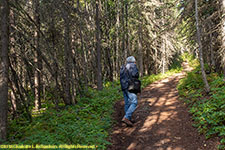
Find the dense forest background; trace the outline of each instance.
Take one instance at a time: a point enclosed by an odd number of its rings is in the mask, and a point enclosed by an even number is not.
[[[126,57],[132,55],[136,57],[138,67],[140,72],[140,76],[163,73],[169,70],[175,59],[182,53],[187,51],[193,54],[201,60],[202,64],[203,79],[205,72],[210,72],[225,73],[225,0],[219,0],[137,0],[32,0],[1,0],[0,4],[1,10],[0,16],[1,26],[1,41],[0,46],[1,50],[0,67],[0,140],[7,140],[7,120],[13,120],[23,117],[32,122],[32,112],[44,109],[46,109],[46,104],[51,104],[56,110],[65,105],[77,105],[77,98],[88,96],[89,88],[102,90],[107,82],[117,81],[119,77],[119,71],[120,67],[125,61]]]

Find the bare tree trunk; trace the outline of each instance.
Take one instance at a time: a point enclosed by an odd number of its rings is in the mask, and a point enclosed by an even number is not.
[[[145,74],[148,75],[150,74],[150,68],[149,70],[150,66],[149,68],[150,64],[150,60],[151,62],[150,58],[149,58],[145,60],[144,65],[145,63],[145,67],[146,71],[145,69]],[[144,55],[146,56],[150,56],[150,49],[147,45],[147,50],[146,50]]]
[[[169,51],[167,47],[168,43],[167,45],[167,37],[168,39],[166,32],[164,36],[163,35],[162,44],[162,54],[163,52],[162,56],[163,54],[162,59],[162,61],[163,65],[162,63],[163,67],[162,72],[163,74],[168,71],[168,55]]]
[[[82,64],[84,68],[83,72],[84,70],[83,76],[84,74],[84,92],[86,92],[88,88],[87,86],[88,82],[87,77],[87,69],[88,71],[87,66],[87,61],[85,55],[85,51],[84,53],[85,49],[85,44],[83,38],[82,27],[81,23],[77,24],[79,25],[79,32],[81,43],[82,59]],[[79,16],[82,17],[80,11],[80,4],[79,0],[77,0],[77,8]]]
[[[8,140],[7,139],[7,121],[8,103],[8,80],[9,62],[8,58],[9,48],[9,7],[8,0],[2,0],[1,13],[2,17],[1,22],[1,50],[0,69],[0,141]]]
[[[34,77],[35,99],[35,109],[38,110],[41,108],[41,71],[42,65],[40,57],[40,32],[39,34],[40,26],[39,9],[39,0],[33,0],[34,10],[34,18],[37,28],[34,34],[35,38],[35,44],[36,48],[35,57],[35,70]]]
[[[96,3],[96,21],[95,19],[96,23],[96,41],[97,57],[97,88],[98,90],[102,90],[103,87],[102,82],[102,73],[101,58],[101,46],[100,31],[100,27],[99,12],[99,7],[100,3],[99,0],[97,0]]]
[[[10,94],[10,99],[11,105],[13,112],[13,117],[15,117],[17,108],[16,101],[15,93],[14,93],[12,89],[11,89],[10,93],[9,96]],[[11,84],[11,88],[14,88],[12,86]]]
[[[139,63],[140,75],[142,78],[143,74],[143,49],[142,45],[141,32],[142,32],[141,29],[142,31],[141,26],[139,26],[138,33],[138,49],[139,59]]]
[[[225,12],[225,0],[222,0],[222,63],[223,67],[224,79],[225,81],[225,54],[224,56],[225,52],[225,14],[224,16]]]
[[[166,59],[166,39],[167,41],[166,36],[166,32],[162,37],[162,47],[161,45],[162,51],[162,74],[165,74],[166,70],[166,62],[167,64]],[[167,9],[168,11],[167,7],[168,6],[166,6],[163,11],[162,14],[163,12],[162,22],[163,26],[165,26],[165,22],[167,22],[166,15],[168,15]],[[166,0],[166,4],[167,2],[167,0]]]
[[[113,81],[113,68],[112,63],[110,57],[111,59],[110,55],[111,57],[110,53],[110,49],[107,49],[106,55],[107,63],[108,61],[107,65],[108,63],[108,69],[109,67],[108,72],[109,70],[109,75],[108,76],[110,81]]]
[[[138,6],[138,15],[139,17],[138,22],[139,20],[137,32],[138,32],[137,38],[138,44],[137,43],[138,48],[139,62],[140,75],[142,78],[143,74],[143,52],[142,37],[142,30],[141,21],[142,23],[141,15],[142,15],[140,6]]]
[[[125,16],[126,20],[125,18],[126,24],[126,50],[125,57],[126,59],[128,55],[130,55],[129,40],[129,35],[128,31],[129,33],[128,24],[128,16],[129,18],[128,13],[128,1],[126,1],[125,8]]]
[[[71,101],[71,97],[72,99],[71,94],[71,58],[72,54],[70,44],[70,28],[69,21],[70,23],[69,19],[68,14],[69,16],[68,10],[65,10],[63,15],[64,23],[65,23],[64,26],[64,45],[65,61],[64,63],[66,75],[65,78],[65,96],[64,101],[66,105],[70,105],[72,104]]]
[[[163,37],[162,42],[162,74],[165,74],[166,58],[166,41]]]
[[[127,59],[127,49],[125,47],[125,42],[126,44],[125,39],[125,22],[124,24],[125,20],[125,8],[124,10],[125,5],[125,1],[123,0],[122,1],[122,7],[121,5],[122,9],[121,12],[122,10],[122,16],[121,20],[122,28],[123,32],[122,30],[122,50],[123,54],[122,56],[123,60],[122,58],[123,61],[126,57]]]
[[[117,3],[117,8],[116,23],[116,28],[117,32],[116,39],[116,50],[115,48],[116,52],[116,56],[115,56],[116,58],[115,63],[116,67],[114,68],[116,68],[115,72],[116,70],[116,78],[118,78],[119,66],[119,55],[120,41],[120,37],[119,39],[120,35],[119,37],[120,33],[119,34],[120,30],[120,0],[118,0]]]
[[[212,44],[213,42],[213,38],[212,33],[209,34],[210,38],[210,46],[209,44],[210,48],[210,58],[211,62],[210,60],[211,64],[211,68],[213,72],[215,69],[215,59],[214,52]]]
[[[113,42],[113,80],[116,80],[117,78],[117,71],[116,73],[117,67],[117,61],[116,63],[117,58],[116,53],[117,55],[117,39],[115,38]]]
[[[195,0],[195,11],[196,25],[197,33],[197,37],[199,48],[199,56],[201,68],[202,75],[205,86],[205,87],[207,94],[210,90],[210,88],[207,80],[205,71],[204,66],[203,56],[202,49],[201,37],[200,32],[198,18],[199,20],[198,15],[198,2],[199,1]]]

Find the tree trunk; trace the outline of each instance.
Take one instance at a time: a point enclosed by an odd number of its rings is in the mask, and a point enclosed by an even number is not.
[[[121,12],[122,10],[122,16],[121,20],[122,28],[123,32],[122,30],[122,50],[123,54],[122,57],[123,59],[121,60],[125,60],[127,57],[127,49],[125,47],[125,42],[126,44],[125,37],[125,22],[124,24],[125,20],[125,8],[124,10],[125,6],[125,2],[126,1],[122,0],[122,7],[121,5],[122,9]]]
[[[197,37],[199,48],[199,56],[201,68],[202,75],[203,81],[205,85],[205,89],[207,93],[210,91],[210,88],[207,80],[205,71],[204,67],[204,63],[202,49],[201,36],[200,32],[198,18],[199,20],[198,15],[198,2],[199,1],[195,0],[195,11],[196,25],[197,33]]]
[[[142,28],[141,24],[142,22],[142,17],[141,19],[142,15],[140,6],[138,6],[138,15],[139,17],[138,22],[139,20],[137,32],[138,32],[137,38],[138,44],[137,42],[138,50],[138,56],[139,54],[138,61],[139,59],[139,63],[138,67],[139,65],[140,75],[142,78],[143,74],[143,52],[142,37]]]
[[[39,0],[33,0],[34,10],[34,20],[36,24],[37,29],[36,29],[34,34],[35,44],[36,49],[35,52],[35,60],[34,58],[35,64],[35,68],[34,79],[35,97],[35,109],[38,110],[41,108],[41,76],[42,65],[40,57],[40,32],[39,34],[40,26],[39,9]]]
[[[96,23],[96,41],[97,57],[97,88],[98,90],[102,90],[103,89],[102,80],[102,73],[101,58],[101,46],[100,31],[100,27],[99,12],[99,7],[100,3],[99,0],[97,0],[96,3],[96,21],[95,19]]]
[[[225,81],[225,54],[224,56],[225,52],[225,0],[222,0],[222,63],[223,67],[224,79]]]
[[[119,34],[120,30],[120,0],[118,0],[117,3],[117,8],[116,23],[116,31],[117,29],[116,34],[116,54],[115,52],[116,56],[115,63],[116,67],[115,65],[116,71],[115,69],[116,73],[116,79],[118,78],[119,66],[119,56],[120,42],[120,35],[119,37],[120,33]]]
[[[1,13],[2,17],[1,22],[1,50],[0,69],[0,141],[5,141],[7,138],[7,121],[8,103],[8,80],[9,62],[8,58],[9,48],[9,7],[8,0],[2,0]]]
[[[84,81],[84,89],[81,89],[85,92],[83,93],[86,93],[88,89],[87,85],[88,87],[87,73],[87,69],[88,71],[87,66],[87,61],[85,55],[85,45],[83,37],[82,28],[82,23],[77,24],[79,25],[79,34],[81,42],[81,46],[82,58],[82,64],[84,68],[83,73],[84,77],[83,75]],[[83,17],[81,15],[80,8],[80,4],[79,0],[77,0],[77,5],[78,15],[81,17],[79,18]]]
[[[162,42],[162,74],[165,74],[166,58],[166,41],[163,37]]]
[[[13,118],[15,118],[16,114],[17,107],[16,102],[15,92],[14,94],[12,87],[13,88],[11,83],[11,88],[9,96],[10,96],[10,100],[11,106],[13,113]],[[10,81],[9,80],[9,82],[10,82]]]
[[[125,18],[126,24],[126,50],[125,57],[126,59],[128,55],[130,55],[129,39],[129,35],[128,31],[129,33],[128,24],[128,16],[129,18],[128,13],[128,1],[126,1],[125,8],[125,16],[126,20]]]
[[[211,66],[212,67],[210,67],[213,72],[215,69],[215,59],[214,52],[212,44],[213,42],[213,38],[212,33],[209,34],[210,38],[210,46],[209,44],[210,48],[209,46],[210,50],[210,60],[211,64],[210,62]]]
[[[11,106],[12,111],[13,109],[13,115],[12,119],[14,119],[16,117],[17,109],[17,103],[18,99],[16,98],[16,94],[13,90],[13,85],[9,78],[8,80],[9,84],[10,93],[8,93],[10,98]],[[9,18],[10,25],[9,29],[12,34],[13,32],[14,34],[15,30],[12,26],[15,26],[15,16],[13,11],[11,10],[10,9]],[[15,41],[15,36],[11,36],[10,39],[10,41],[9,42],[13,44],[15,44],[16,40]],[[16,50],[18,50],[13,47],[11,47],[10,50],[11,52],[15,53]],[[28,84],[28,80],[26,77],[26,84]],[[18,66],[17,64],[16,66]],[[16,60],[15,61],[16,63]]]
[[[70,30],[69,19],[68,14],[69,16],[68,10],[65,10],[63,13],[64,17],[63,15],[64,23],[64,50],[65,58],[64,63],[66,75],[65,76],[65,94],[64,101],[66,105],[70,105],[72,104],[71,101],[71,72],[72,74],[71,69],[71,58],[72,54],[70,44]]]
[[[165,74],[168,70],[168,55],[167,55],[169,52],[167,46],[167,39],[168,37],[166,33],[165,34],[164,36],[163,34],[162,43],[162,73]]]
[[[139,59],[139,63],[140,75],[142,78],[143,74],[143,50],[141,36],[141,31],[142,33],[141,29],[142,31],[141,26],[139,26],[138,33],[138,49]]]

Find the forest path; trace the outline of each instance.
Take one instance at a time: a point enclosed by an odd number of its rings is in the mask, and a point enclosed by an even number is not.
[[[121,123],[121,120],[124,115],[124,104],[123,100],[116,103],[115,107],[116,111],[115,115],[116,123],[111,133],[111,140],[112,144],[107,148],[110,150],[174,150],[212,150],[216,149],[218,142],[214,139],[206,140],[204,135],[200,135],[197,131],[197,129],[192,126],[191,116],[187,110],[187,108],[179,99],[178,92],[176,88],[178,81],[186,75],[186,72],[191,70],[187,63],[184,63],[184,71],[176,74],[170,77],[153,83],[146,87],[138,97],[138,106],[136,110],[133,115],[133,117],[136,121],[133,127],[127,127]]]

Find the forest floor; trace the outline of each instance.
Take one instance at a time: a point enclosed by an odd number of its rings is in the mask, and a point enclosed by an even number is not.
[[[115,118],[116,122],[111,133],[111,138],[110,142],[113,144],[108,147],[109,150],[126,150],[124,149],[133,150],[216,150],[219,143],[217,138],[213,138],[208,140],[205,139],[205,136],[198,133],[197,129],[192,126],[193,121],[191,120],[191,116],[186,105],[179,99],[178,92],[176,88],[178,83],[181,78],[185,77],[187,71],[191,71],[192,70],[187,63],[183,63],[184,70],[180,73],[178,73],[170,77],[153,83],[146,87],[138,97],[138,106],[136,110],[133,115],[136,122],[133,127],[127,127],[120,121],[124,115],[124,101],[122,100],[115,104]]]

